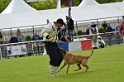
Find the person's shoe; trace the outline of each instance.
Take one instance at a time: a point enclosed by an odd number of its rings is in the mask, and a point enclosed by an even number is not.
[[[52,73],[52,76],[56,76],[55,77],[59,75],[56,73]]]
[[[50,65],[50,71],[53,77],[54,76],[58,76],[57,73],[57,71],[58,67]]]

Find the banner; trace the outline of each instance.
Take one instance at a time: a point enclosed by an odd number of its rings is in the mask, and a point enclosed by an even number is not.
[[[11,56],[20,55],[27,54],[27,52],[26,45],[15,45],[11,46],[7,46],[7,56]]]

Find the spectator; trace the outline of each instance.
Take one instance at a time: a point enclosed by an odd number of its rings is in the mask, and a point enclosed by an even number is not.
[[[118,24],[115,28],[115,33],[118,33],[119,35],[119,26]]]
[[[10,43],[17,43],[18,41],[17,36],[16,38],[15,34],[13,34],[10,40]],[[17,55],[15,55],[15,58],[17,58]]]
[[[6,60],[7,54],[7,46],[4,46],[3,50],[1,50],[3,54],[5,57]],[[8,44],[9,43],[9,39],[7,38],[5,38],[5,42],[4,40],[3,44]],[[8,58],[9,58],[9,57],[8,56]]]
[[[73,40],[74,28],[74,21],[73,20],[70,16],[66,16],[67,23],[68,29],[68,35],[71,39],[72,42]]]
[[[123,44],[124,42],[124,16],[122,16],[122,21],[119,26],[119,34],[122,36],[123,40]]]
[[[117,40],[117,44],[120,44],[120,40],[119,29],[119,25],[117,25],[115,29],[115,36]]]
[[[21,32],[21,36],[18,37],[18,41],[20,42],[24,42],[25,40],[25,38],[23,34]]]
[[[91,26],[93,33],[93,34],[97,33],[96,27],[96,23],[95,25],[93,21],[91,25]]]
[[[16,36],[14,35],[16,34],[13,34],[10,40],[10,43],[14,43],[18,42],[18,40]]]
[[[112,32],[113,30],[109,23],[108,23],[106,28],[105,31],[106,32]]]
[[[2,43],[7,44],[9,43],[9,39],[7,38],[6,37],[4,42]]]
[[[19,28],[18,28],[16,32],[16,36],[17,38],[21,36],[21,32]]]
[[[1,31],[0,32],[0,44],[3,40],[3,35]]]
[[[107,22],[105,20],[102,24],[102,25],[104,29],[105,32],[107,26]]]
[[[34,32],[34,35],[32,37],[33,42],[35,40],[40,40],[40,36],[36,33],[38,32]]]
[[[112,32],[113,30],[109,23],[108,24],[106,28],[105,32]],[[110,33],[108,34],[109,38],[108,36],[109,44],[108,42],[109,46],[111,46],[112,38],[112,33]]]
[[[86,31],[86,35],[87,34],[91,36],[88,36],[87,38],[92,40],[93,44],[93,48],[96,49],[98,48],[98,40],[97,35],[92,35],[90,34],[93,34],[93,28],[92,30],[91,25],[88,24],[88,27]]]
[[[89,24],[88,23],[88,27],[86,31],[86,35],[87,33],[88,35],[93,33],[93,30]]]
[[[36,54],[40,54],[39,50],[40,44],[39,46],[39,42],[34,42],[34,53]],[[34,32],[34,36],[33,34],[32,39],[33,41],[37,40],[40,40],[40,36],[36,33],[38,32]]]

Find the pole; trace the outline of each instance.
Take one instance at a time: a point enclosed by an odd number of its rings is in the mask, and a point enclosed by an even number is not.
[[[34,25],[33,27],[33,36],[34,34]]]
[[[0,60],[2,60],[2,56],[1,47],[0,45]]]
[[[71,12],[72,0],[68,0],[69,4],[68,16],[71,16]]]

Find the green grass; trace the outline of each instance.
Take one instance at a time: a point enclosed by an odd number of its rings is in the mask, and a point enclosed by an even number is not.
[[[43,55],[35,56],[26,57],[16,58],[6,59],[0,60],[0,82],[124,82],[124,45],[114,45],[112,46],[100,49],[95,49],[94,51],[94,55],[89,59],[89,63],[88,64],[90,68],[89,68],[88,72],[84,73],[85,68],[83,66],[82,70],[78,71],[72,71],[78,67],[76,65],[72,65],[69,70],[69,74],[67,75],[65,74],[66,70],[67,67],[66,67],[58,73],[60,75],[57,77],[52,77],[49,71],[49,59],[48,55],[41,56]],[[81,51],[73,52],[71,53],[78,54],[82,54],[86,55],[90,54],[91,50],[86,50],[88,51]]]

